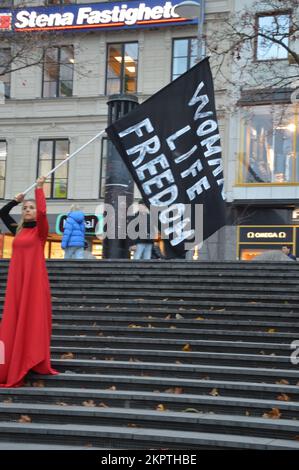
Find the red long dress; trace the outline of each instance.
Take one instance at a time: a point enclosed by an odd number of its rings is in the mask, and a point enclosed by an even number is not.
[[[0,365],[0,387],[16,387],[22,385],[24,376],[31,370],[43,374],[58,374],[50,365],[51,311],[51,302],[50,289],[44,255],[44,248],[48,233],[48,223],[46,213],[46,203],[43,190],[38,187],[35,191],[37,214],[36,226],[29,228],[23,228],[15,238],[13,242],[13,254],[10,262],[2,322],[0,326],[0,341],[4,343],[5,353],[5,363]]]

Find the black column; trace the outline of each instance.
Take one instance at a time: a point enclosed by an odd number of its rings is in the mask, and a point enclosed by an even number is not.
[[[133,203],[134,197],[134,182],[132,177],[116,149],[109,139],[108,144],[105,189],[105,206],[108,204],[114,208],[115,218],[115,222],[109,218],[107,223],[111,224],[115,223],[115,239],[107,237],[103,242],[103,257],[107,259],[129,258],[129,253],[126,239],[122,238],[122,234],[121,227],[126,228],[126,220],[127,208]],[[108,126],[125,115],[138,105],[138,101],[137,97],[133,95],[118,94],[116,95],[111,95],[108,100]]]

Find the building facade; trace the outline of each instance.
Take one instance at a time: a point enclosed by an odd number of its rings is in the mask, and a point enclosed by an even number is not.
[[[195,64],[198,46],[196,21],[178,19],[171,16],[172,7],[179,2],[148,2],[104,3],[106,10],[117,8],[110,14],[106,13],[104,27],[93,27],[92,12],[103,7],[103,2],[82,0],[14,1],[0,2],[0,30],[5,28],[9,20],[7,13],[21,6],[22,14],[11,19],[19,27],[18,35],[23,38],[36,36],[40,46],[31,50],[31,57],[39,57],[42,43],[44,53],[43,60],[29,67],[25,66],[26,60],[16,54],[10,68],[17,71],[0,76],[4,98],[0,107],[0,196],[2,204],[32,184],[38,175],[47,173],[57,164],[107,126],[107,100],[109,95],[117,93],[134,93],[140,103]],[[281,246],[262,242],[242,244],[244,234],[243,225],[257,228],[261,225],[271,226],[281,232],[289,227],[294,227],[283,241],[290,243],[295,252],[297,238],[296,221],[293,217],[299,204],[298,109],[290,102],[291,88],[285,93],[280,91],[273,105],[273,95],[256,100],[256,94],[245,93],[238,96],[238,107],[233,110],[228,105],[228,89],[219,75],[215,74],[216,105],[222,141],[227,198],[231,215],[229,224],[212,237],[200,252],[200,259],[249,259],[262,249]],[[99,203],[103,201],[107,152],[107,142],[105,135],[101,140],[94,142],[58,171],[46,186],[47,201],[51,233],[46,248],[46,257],[57,258],[64,256],[60,247],[61,231],[61,219],[73,202],[79,204],[84,212],[90,215],[90,243],[93,254],[101,258],[102,242],[95,236],[93,215],[99,211]],[[238,8],[245,8],[246,2],[236,2],[232,0],[206,0],[204,31],[206,37],[223,24],[228,16]],[[12,241],[11,235],[1,233],[0,257],[10,257]],[[21,45],[0,47],[0,72],[2,62]],[[238,70],[229,63],[224,62],[225,72],[238,83]],[[144,9],[141,23],[136,25],[136,13],[127,14],[129,6]],[[81,24],[75,24],[71,16],[63,16],[67,12],[77,12],[81,8]],[[280,50],[270,52],[286,63],[289,58],[279,57]],[[286,108],[283,122],[279,119],[281,107]],[[157,10],[145,10],[155,5]]]

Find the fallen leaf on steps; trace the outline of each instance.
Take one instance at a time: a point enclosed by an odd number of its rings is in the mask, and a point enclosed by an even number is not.
[[[182,351],[188,352],[192,350],[191,346],[189,346],[191,345],[187,343],[187,344],[183,346]]]
[[[30,416],[26,415],[21,415],[21,416],[18,421],[20,423],[28,423],[32,422],[32,418],[31,420]]]
[[[95,407],[96,405],[94,401],[95,400],[85,400],[87,401],[83,401],[82,404],[83,406],[88,407]]]
[[[74,359],[75,356],[74,355],[72,352],[68,352],[70,353],[65,353],[60,356],[62,360],[63,359]]]
[[[155,409],[158,411],[165,411],[166,409],[166,407],[162,404],[158,404]]]
[[[275,383],[281,385],[279,384],[285,385],[289,385],[289,381],[285,379],[281,379],[281,380],[275,382]]]
[[[262,416],[263,418],[274,419],[279,419],[281,417],[281,413],[279,409],[277,408],[272,408],[270,412],[266,413],[265,412]]]
[[[11,397],[8,398],[2,401],[4,403],[8,404],[13,403],[13,401]]]
[[[218,392],[217,388],[213,388],[209,393],[209,395],[214,396],[219,396],[219,392]]]
[[[171,387],[173,388],[169,388],[165,390],[165,393],[182,394],[183,393],[183,389],[180,387]]]
[[[44,381],[39,379],[39,380],[36,381],[32,383],[33,388],[34,387],[41,388],[45,387],[45,385]]]
[[[284,401],[289,401],[290,399],[290,398],[287,394],[283,393],[277,396],[277,400]]]

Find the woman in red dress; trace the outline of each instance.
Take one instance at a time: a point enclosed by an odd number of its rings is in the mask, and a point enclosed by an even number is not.
[[[9,215],[9,211],[24,199],[24,195],[20,194],[0,210],[0,217],[7,226],[16,236],[13,242],[13,252],[9,268],[4,308],[0,328],[0,340],[4,349],[4,364],[0,364],[0,387],[13,387],[22,386],[25,375],[31,370],[41,374],[58,374],[55,370],[51,368],[50,359],[51,315],[51,304],[50,289],[44,255],[44,248],[49,228],[46,213],[46,203],[43,188],[45,177],[38,177],[37,182],[37,187],[35,191],[35,200],[28,200],[23,202],[21,221],[17,229],[14,219]]]

